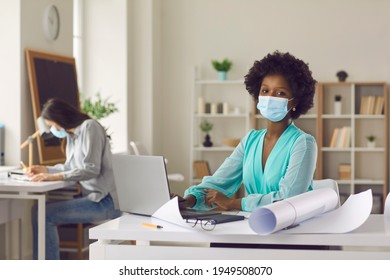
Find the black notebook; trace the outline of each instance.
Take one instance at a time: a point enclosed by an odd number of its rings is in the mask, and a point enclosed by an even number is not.
[[[190,209],[180,209],[180,213],[184,220],[185,219],[199,219],[214,215],[216,215],[220,214],[220,212],[210,211],[205,211]]]
[[[245,218],[244,216],[240,215],[222,214],[215,214],[213,215],[206,216],[198,219],[201,219],[199,220],[205,219],[210,220],[214,220],[216,224],[220,224],[224,223],[237,221],[244,220]]]

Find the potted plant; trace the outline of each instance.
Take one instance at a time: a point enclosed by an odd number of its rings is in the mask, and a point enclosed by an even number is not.
[[[87,114],[92,118],[98,121],[112,114],[113,113],[118,112],[118,109],[115,103],[111,102],[108,101],[109,97],[103,100],[99,92],[95,95],[96,99],[97,100],[93,101],[92,98],[82,98],[80,93],[80,107],[82,112]],[[109,133],[107,128],[105,128],[108,137],[111,141],[111,134]]]
[[[367,147],[372,148],[374,148],[376,146],[376,142],[375,141],[376,137],[373,135],[369,135],[365,138],[368,140],[367,145]]]
[[[212,60],[212,64],[215,70],[218,71],[219,79],[222,80],[226,80],[227,78],[227,72],[231,69],[232,63],[232,61],[231,61],[226,58],[222,61],[214,60]]]
[[[203,120],[200,125],[200,127],[201,131],[205,133],[205,141],[203,142],[203,146],[206,147],[211,147],[213,144],[210,139],[210,135],[208,133],[212,130],[213,126],[214,125],[206,120]]]
[[[118,109],[115,104],[116,103],[109,102],[107,97],[104,101],[101,97],[99,91],[96,95],[96,101],[92,101],[92,98],[81,98],[80,100],[82,113],[83,112],[87,114],[92,118],[99,120],[110,115],[111,114],[118,111]]]

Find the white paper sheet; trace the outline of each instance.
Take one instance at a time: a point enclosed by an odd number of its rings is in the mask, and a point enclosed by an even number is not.
[[[169,201],[159,208],[152,216],[152,217],[157,218],[164,221],[172,223],[176,225],[178,225],[186,227],[191,227],[191,225],[190,225],[184,221],[180,213],[178,201],[178,197],[175,197]]]
[[[356,195],[351,195],[343,205],[343,206],[335,210],[338,203],[338,194],[332,189],[328,188],[324,188],[305,193],[273,204],[256,209],[249,218],[249,224],[253,231],[261,235],[266,235],[290,227],[294,227],[285,231],[285,233],[344,233],[355,229],[361,225],[368,217],[372,208],[372,194],[371,189]]]
[[[351,195],[349,197],[340,208],[334,210],[319,216],[303,222],[297,227],[286,231],[286,233],[344,233],[352,231],[361,226],[367,219],[372,211],[373,200],[371,188],[370,189],[360,193]]]
[[[386,219],[390,219],[390,193],[389,193],[386,198],[385,203],[384,212],[384,216]]]
[[[388,233],[390,233],[390,193],[389,193],[386,198],[385,202],[384,213],[384,219],[385,231]]]

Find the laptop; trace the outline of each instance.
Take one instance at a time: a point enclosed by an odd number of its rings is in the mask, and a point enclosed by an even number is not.
[[[169,183],[167,176],[165,161],[162,156],[140,156],[125,154],[113,154],[112,159],[113,169],[119,202],[120,211],[139,215],[150,216],[163,205],[171,199]],[[218,212],[212,211],[199,211],[191,209],[179,210],[184,219],[206,217],[206,216],[218,214]]]

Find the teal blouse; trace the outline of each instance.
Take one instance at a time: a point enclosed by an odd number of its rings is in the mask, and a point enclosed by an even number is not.
[[[205,194],[204,189],[214,189],[230,197],[234,195],[243,183],[247,196],[243,198],[241,203],[243,211],[252,211],[260,206],[300,194],[312,189],[311,186],[315,169],[317,156],[317,145],[314,137],[297,128],[292,122],[277,141],[268,158],[265,167],[262,166],[262,156],[264,140],[266,129],[262,130],[252,130],[243,138],[235,149],[212,176],[206,176],[199,185],[192,186],[185,191],[185,196],[192,195],[196,197],[196,203],[193,208],[202,210],[209,209],[205,204]]]

